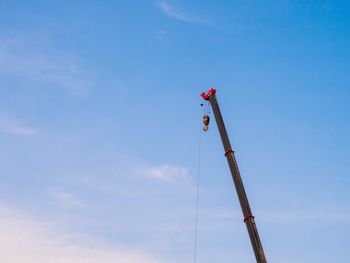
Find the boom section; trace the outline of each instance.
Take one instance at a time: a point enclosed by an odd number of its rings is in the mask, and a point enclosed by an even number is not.
[[[238,196],[244,219],[248,232],[250,239],[254,252],[257,263],[267,263],[267,262],[263,248],[258,232],[253,214],[252,213],[247,196],[236,160],[234,152],[232,149],[231,145],[220,109],[218,103],[215,89],[211,89],[208,93],[203,93],[202,97],[210,102],[224,148],[225,154],[229,167],[236,190]]]

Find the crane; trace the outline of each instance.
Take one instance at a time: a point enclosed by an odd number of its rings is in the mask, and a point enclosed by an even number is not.
[[[254,219],[245,190],[238,166],[236,160],[234,152],[232,149],[231,145],[221,112],[218,103],[216,96],[216,89],[212,88],[207,93],[203,92],[201,96],[204,100],[209,101],[213,111],[216,122],[221,138],[225,152],[225,156],[227,160],[232,177],[236,190],[244,218],[244,222],[246,225],[257,263],[267,263],[267,262],[263,248]],[[203,129],[204,131],[208,130],[209,119],[204,115],[203,119],[204,125],[205,125]]]

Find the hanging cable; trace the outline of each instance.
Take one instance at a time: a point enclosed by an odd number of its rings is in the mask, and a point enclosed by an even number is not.
[[[194,250],[194,263],[196,263],[197,257],[197,247],[198,229],[198,223],[199,205],[199,193],[200,177],[200,173],[201,157],[201,153],[202,135],[202,129],[200,130],[199,147],[198,160],[197,177],[196,196],[196,208],[195,227],[195,231]]]
[[[196,208],[195,225],[195,229],[194,248],[194,258],[193,262],[196,263],[197,261],[197,251],[198,231],[198,225],[199,205],[199,195],[200,181],[201,165],[201,161],[202,141],[202,136],[203,130],[201,129],[199,129],[200,134],[199,135],[198,157],[197,177],[196,194]],[[201,105],[203,108],[203,116],[206,111],[205,107],[202,103]]]

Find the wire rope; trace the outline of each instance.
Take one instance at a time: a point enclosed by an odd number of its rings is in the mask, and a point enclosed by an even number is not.
[[[195,263],[197,262],[197,258],[198,238],[198,228],[199,208],[199,201],[200,183],[201,165],[202,145],[202,136],[203,132],[202,127],[200,127],[199,132],[200,132],[199,136],[198,155],[198,162],[197,173],[196,192],[196,206],[195,225],[195,229],[194,248],[194,255],[193,262]],[[202,103],[201,105],[203,108],[203,113],[202,113],[204,116],[205,110],[206,112],[205,107]]]

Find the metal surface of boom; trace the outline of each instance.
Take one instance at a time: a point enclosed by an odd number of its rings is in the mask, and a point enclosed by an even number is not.
[[[244,219],[255,255],[257,263],[267,263],[267,262],[255,222],[248,200],[240,174],[233,150],[226,130],[221,112],[218,103],[216,96],[216,89],[212,89],[207,93],[203,93],[202,97],[210,102],[215,118],[222,141],[224,147],[225,153],[234,183],[238,196],[241,208],[243,213]]]

